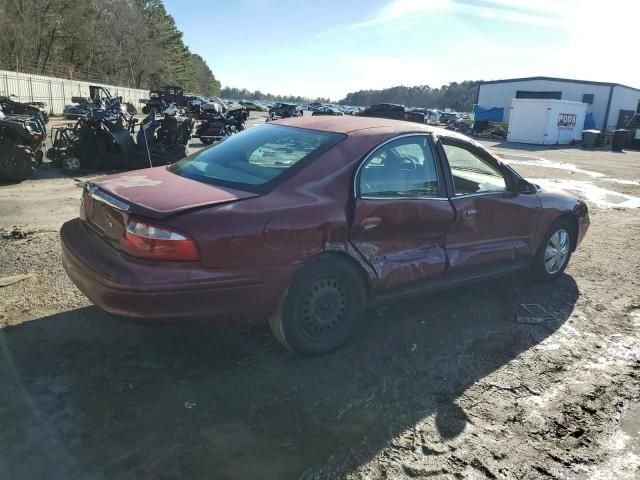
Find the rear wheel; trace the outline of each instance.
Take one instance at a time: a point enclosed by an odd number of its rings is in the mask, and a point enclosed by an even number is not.
[[[559,219],[551,226],[540,245],[532,264],[531,271],[533,278],[540,281],[548,281],[556,279],[563,273],[567,266],[571,257],[571,251],[575,234],[573,226],[570,222],[564,219]]]
[[[215,140],[211,138],[201,137],[203,136],[199,137],[201,142],[206,145],[211,145],[214,141]]]
[[[0,179],[7,181],[23,181],[33,176],[38,167],[38,162],[36,156],[28,146],[16,145],[15,146],[0,150]]]
[[[365,306],[366,296],[364,284],[360,274],[356,269],[340,258],[329,255],[322,255],[311,260],[294,279],[284,295],[276,312],[270,320],[271,329],[275,337],[286,349],[299,354],[321,354],[334,350],[346,342],[351,335]]]

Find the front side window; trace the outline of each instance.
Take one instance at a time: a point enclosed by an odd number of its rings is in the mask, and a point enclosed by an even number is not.
[[[359,181],[360,194],[364,197],[418,197],[422,196],[433,197],[438,196],[439,192],[436,165],[427,136],[412,136],[393,141],[383,146],[369,157],[361,170]]]
[[[457,196],[477,193],[500,192],[506,191],[506,182],[501,172],[487,161],[469,150],[460,146],[443,144],[443,146],[451,171],[453,179],[455,194]]]
[[[247,130],[230,137],[218,144],[181,160],[169,167],[170,171],[178,175],[199,181],[255,191],[273,181],[290,169],[295,168],[297,164],[320,151],[324,151],[343,139],[344,135],[335,133],[276,125],[265,125]]]

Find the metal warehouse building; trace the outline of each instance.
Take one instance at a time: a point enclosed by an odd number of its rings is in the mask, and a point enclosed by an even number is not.
[[[625,118],[634,113],[640,99],[640,89],[630,87],[615,83],[596,82],[549,77],[529,77],[521,78],[479,82],[477,87],[476,104],[483,107],[495,107],[504,108],[504,121],[508,122],[512,98],[557,99],[588,103],[587,112],[592,114],[595,128],[611,130],[622,127],[626,123]]]

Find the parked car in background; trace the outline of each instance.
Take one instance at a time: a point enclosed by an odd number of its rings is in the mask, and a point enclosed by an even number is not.
[[[267,111],[267,108],[257,103],[256,102],[243,100],[243,101],[238,102],[238,103],[246,108],[250,111]]]
[[[404,105],[384,103],[373,105],[357,113],[357,115],[362,116],[385,118],[410,121],[425,124],[425,115],[421,112],[410,109],[406,109]]]
[[[352,115],[358,115],[362,110],[362,108],[360,107],[350,106],[346,106],[343,111],[344,111],[345,114]]]
[[[272,118],[288,118],[292,117],[301,116],[302,112],[297,105],[288,103],[275,103],[269,110],[269,116]]]
[[[424,123],[432,125],[439,123],[440,113],[439,111],[435,109],[420,108],[416,108],[411,111],[424,114]]]
[[[453,112],[441,112],[439,118],[439,122],[442,123],[448,123],[449,121],[457,119],[458,117],[457,113]]]
[[[64,267],[75,284],[99,307],[120,316],[158,318],[247,316],[269,318],[272,332],[284,347],[298,353],[317,354],[337,348],[351,336],[365,307],[522,269],[541,281],[559,278],[589,227],[587,205],[576,197],[542,189],[526,180],[475,141],[453,132],[422,125],[385,119],[341,116],[293,118],[247,130],[169,166],[116,174],[85,184],[79,217],[62,225],[61,234]]]
[[[361,116],[395,119],[404,120],[405,118],[405,106],[403,105],[387,103],[382,103],[369,106],[357,114]]]
[[[312,116],[319,116],[324,115],[339,116],[343,115],[343,112],[338,109],[334,107],[327,106],[323,106],[315,110],[312,114]]]

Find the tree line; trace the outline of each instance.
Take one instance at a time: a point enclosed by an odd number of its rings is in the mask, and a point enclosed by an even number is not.
[[[172,16],[167,13],[161,0],[0,0],[0,68],[77,79],[131,86],[137,88],[153,88],[166,84],[181,85],[185,90],[207,95],[219,95],[220,84],[204,60],[198,55],[191,53],[185,44]]]
[[[450,108],[456,111],[469,112],[473,109],[476,89],[476,81],[464,81],[462,82],[452,82],[439,88],[432,88],[427,85],[415,86],[398,86],[377,90],[364,90],[348,93],[339,103],[344,105],[367,106],[379,103],[396,103],[411,107],[422,107],[443,109]]]
[[[376,90],[362,90],[349,93],[337,103],[342,105],[367,106],[379,103],[391,103],[402,104],[409,107],[422,107],[442,109],[450,108],[456,111],[471,112],[475,100],[476,82],[472,81],[465,81],[461,82],[452,82],[439,88],[432,88],[427,85],[417,86],[398,86]],[[236,99],[243,99],[305,103],[309,102],[332,103],[330,99],[319,97],[314,99],[302,96],[265,94],[258,90],[254,91],[229,87],[223,87],[220,94],[223,98]]]
[[[239,100],[248,99],[253,100],[272,101],[302,103],[312,102],[327,103],[331,102],[330,98],[318,97],[314,99],[307,97],[291,95],[276,95],[269,93],[264,93],[259,90],[251,91],[245,88],[241,89],[230,87],[222,87],[220,94],[221,98]]]

